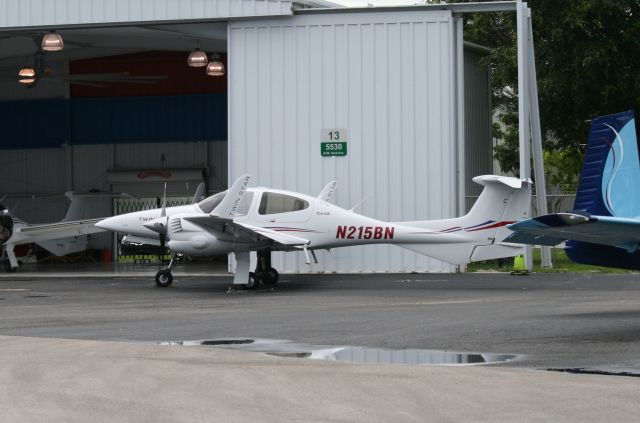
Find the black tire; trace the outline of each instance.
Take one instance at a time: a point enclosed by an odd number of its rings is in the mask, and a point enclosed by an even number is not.
[[[277,271],[273,268],[269,268],[269,269],[262,273],[261,272],[260,278],[261,282],[265,285],[271,286],[275,285],[278,281],[279,279],[279,275]]]
[[[258,288],[260,284],[260,280],[255,273],[251,272],[249,274],[248,283],[244,285],[243,286],[244,289],[249,290],[254,290]]]
[[[155,277],[156,285],[159,287],[163,287],[163,288],[171,286],[173,279],[172,274],[170,270],[163,269],[163,270],[158,271]]]

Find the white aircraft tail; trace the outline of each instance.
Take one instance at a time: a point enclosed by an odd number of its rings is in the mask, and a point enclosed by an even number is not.
[[[531,203],[531,182],[509,177],[490,175],[476,176],[473,181],[485,187],[480,196],[468,214],[458,218],[427,221],[403,222],[398,224],[417,227],[439,233],[455,235],[452,240],[441,243],[417,244],[396,244],[402,247],[453,264],[465,264],[471,262],[518,255],[522,253],[522,245],[498,242],[512,232],[507,229],[506,225],[528,217]]]
[[[106,210],[111,210],[111,203],[113,198],[136,198],[131,195],[126,193],[104,192],[92,192],[80,193],[71,191],[67,191],[65,195],[70,201],[65,217],[60,222],[66,222],[89,219],[99,217],[104,215]]]

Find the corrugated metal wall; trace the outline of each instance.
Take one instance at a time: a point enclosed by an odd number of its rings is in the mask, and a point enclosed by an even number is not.
[[[110,187],[105,177],[108,170],[115,167],[133,169],[162,168],[161,153],[165,156],[164,167],[169,168],[188,168],[197,167],[209,169],[207,184],[208,192],[218,192],[227,188],[227,142],[222,142],[153,143],[118,145],[78,145],[69,148],[4,150],[0,156],[0,196],[8,195],[2,203],[8,206],[19,205],[18,215],[25,220],[33,222],[45,222],[57,220],[64,215],[68,202],[63,198],[41,198],[31,199],[31,195],[61,195],[70,187],[77,191],[85,192],[91,190],[109,191]],[[184,187],[180,195],[195,192],[195,187]],[[67,159],[74,163],[70,169],[67,165]],[[159,193],[153,192],[148,195],[153,197]],[[39,207],[29,207],[33,203]]]
[[[109,1],[101,0],[0,0],[0,27],[22,27],[68,25],[121,23],[130,22],[145,22],[179,20],[199,20],[235,17],[281,15],[291,15],[293,3],[289,0],[113,0]]]
[[[478,48],[470,46],[464,50],[465,102],[465,152],[466,174],[465,207],[468,212],[483,189],[481,186],[471,181],[474,176],[493,173],[493,152],[491,106],[491,85],[488,70],[481,63],[482,58],[489,53]]]
[[[456,215],[457,184],[456,179],[454,47],[453,21],[450,11],[378,12],[303,15],[252,22],[229,22],[229,170],[231,179],[247,171],[254,175],[254,183],[314,194],[329,180],[336,179],[339,185],[335,202],[342,207],[350,207],[371,195],[357,211],[376,218],[391,221],[446,218]],[[391,246],[369,246],[334,250],[331,254],[319,254],[320,265],[306,266],[299,254],[277,255],[274,267],[286,272],[398,272],[417,271],[450,272],[455,267]],[[348,156],[324,158],[320,155],[321,129],[346,128],[348,133]]]

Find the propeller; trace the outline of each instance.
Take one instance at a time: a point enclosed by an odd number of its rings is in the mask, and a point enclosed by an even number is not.
[[[160,217],[162,221],[158,222],[154,222],[154,226],[159,235],[160,243],[160,254],[159,259],[162,264],[164,260],[164,254],[166,249],[166,245],[168,222],[168,218],[166,215],[166,190],[167,186],[166,181],[164,185],[162,204]]]
[[[168,218],[166,214],[166,183],[165,181],[161,209],[160,217],[142,225],[155,232],[159,234],[160,249],[158,257],[162,264],[164,258],[164,254],[166,249],[166,244],[168,228]],[[156,205],[160,205],[160,200],[158,197]]]

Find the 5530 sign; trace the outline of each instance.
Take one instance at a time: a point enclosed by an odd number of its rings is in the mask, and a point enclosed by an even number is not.
[[[346,129],[323,129],[321,135],[321,156],[347,156],[347,133]]]

